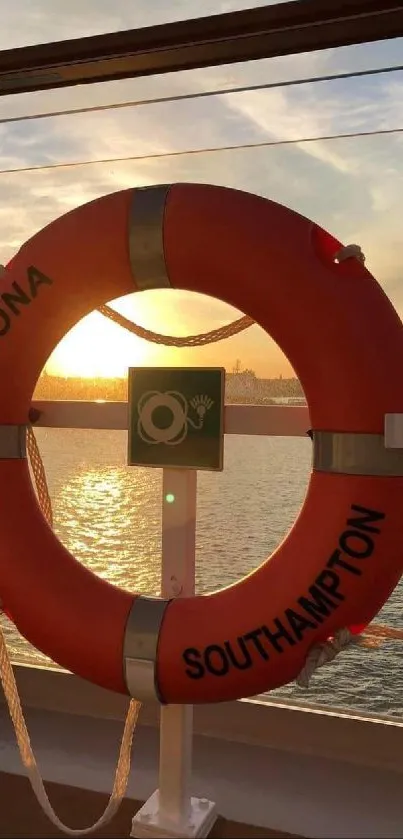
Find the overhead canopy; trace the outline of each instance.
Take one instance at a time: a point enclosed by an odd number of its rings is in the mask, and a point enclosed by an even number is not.
[[[325,0],[295,0],[291,2],[126,31],[0,51],[0,95],[4,95],[186,70],[357,44],[403,36],[403,0]]]

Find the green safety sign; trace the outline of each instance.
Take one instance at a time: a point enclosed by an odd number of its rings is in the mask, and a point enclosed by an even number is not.
[[[195,469],[200,470],[223,470],[224,410],[225,369],[221,368],[129,368],[129,413],[128,464],[133,465]]]

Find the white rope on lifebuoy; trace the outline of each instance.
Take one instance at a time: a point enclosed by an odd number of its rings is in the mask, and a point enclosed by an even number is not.
[[[304,688],[308,688],[313,674],[320,668],[334,660],[338,655],[352,643],[355,638],[348,628],[343,628],[336,632],[334,637],[320,644],[315,645],[309,652],[304,665],[296,680],[297,685]]]
[[[340,263],[345,261],[350,258],[355,258],[363,264],[365,264],[366,258],[360,246],[355,244],[351,244],[341,248],[336,254],[334,258],[336,262]]]

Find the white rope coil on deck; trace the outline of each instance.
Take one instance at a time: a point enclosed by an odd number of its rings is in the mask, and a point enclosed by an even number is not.
[[[130,702],[123,733],[112,793],[106,808],[104,812],[95,824],[87,828],[81,829],[74,829],[63,824],[56,814],[48,798],[33,752],[21,705],[12,665],[6,647],[4,634],[0,627],[0,677],[14,728],[22,762],[25,768],[33,790],[42,809],[53,824],[64,833],[71,836],[82,836],[89,835],[108,823],[117,812],[126,792],[131,763],[131,755],[132,741],[140,710],[142,704],[132,699]]]

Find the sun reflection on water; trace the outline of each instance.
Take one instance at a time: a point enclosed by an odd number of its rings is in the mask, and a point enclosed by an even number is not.
[[[157,594],[159,587],[161,548],[161,517],[156,500],[161,495],[161,475],[155,472],[151,474],[144,469],[127,469],[115,466],[91,467],[87,466],[74,473],[60,487],[54,499],[56,533],[61,540],[82,563],[103,578],[123,588],[149,594]]]

